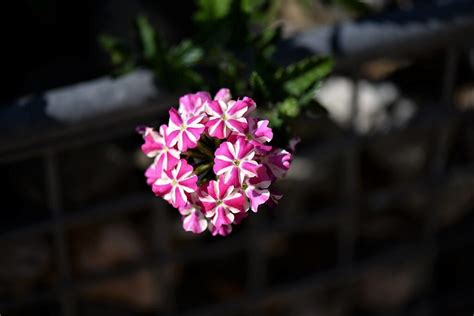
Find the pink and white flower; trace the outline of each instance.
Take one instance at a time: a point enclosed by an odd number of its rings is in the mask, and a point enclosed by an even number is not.
[[[204,113],[207,103],[211,101],[212,99],[209,93],[205,91],[199,91],[199,92],[187,94],[179,98],[179,113],[185,117],[200,115]]]
[[[232,96],[230,90],[226,88],[221,88],[216,94],[214,98],[214,100],[218,101],[229,102],[232,98]]]
[[[222,225],[218,227],[215,226],[211,223],[209,223],[209,229],[213,237],[214,236],[218,235],[222,236],[226,236],[229,235],[232,231],[232,225]]]
[[[273,137],[273,131],[269,126],[268,128],[269,122],[268,120],[260,120],[253,118],[249,119],[248,129],[246,133],[247,138],[252,142],[263,144],[271,141]]]
[[[154,193],[161,196],[176,208],[184,207],[188,203],[188,198],[187,194],[191,194],[197,190],[197,183],[198,177],[193,172],[193,167],[187,163],[183,158],[178,163],[175,168],[163,172],[160,178],[155,181],[152,188]]]
[[[147,184],[151,186],[156,182],[156,180],[160,178],[163,169],[162,168],[158,168],[156,162],[153,162],[147,169],[145,172],[145,176],[147,179]]]
[[[153,172],[158,177],[162,170],[168,170],[174,167],[178,162],[180,158],[180,152],[174,148],[168,147],[167,143],[168,139],[167,132],[167,125],[161,125],[159,133],[151,128],[146,128],[143,137],[145,142],[141,148],[144,153],[149,157],[155,157],[154,163]]]
[[[254,111],[256,108],[256,104],[254,100],[246,96],[241,100],[237,102],[241,102],[247,105],[247,111],[245,115],[247,115]]]
[[[292,137],[289,142],[288,150],[289,150],[293,155],[296,150],[296,146],[301,142],[301,138],[297,137]]]
[[[205,217],[203,212],[202,205],[199,200],[197,193],[193,193],[189,195],[188,203],[184,207],[180,207],[179,211],[183,217],[183,227],[185,231],[192,232],[196,234],[202,233],[208,227],[208,223]]]
[[[208,225],[209,230],[213,236],[219,235],[221,236],[225,236],[229,235],[232,231],[232,226],[240,224],[244,219],[248,217],[248,212],[242,212],[238,213],[234,213],[234,220],[232,225],[222,225],[218,227],[214,226],[210,221]]]
[[[263,167],[258,168],[257,175],[256,177],[248,179],[246,183],[245,194],[250,202],[250,208],[253,212],[257,212],[259,206],[267,202],[270,197],[270,193],[268,189],[271,183],[271,180],[267,174],[265,167],[261,166]]]
[[[254,146],[242,139],[237,139],[235,143],[227,142],[222,143],[216,151],[215,154],[213,170],[217,176],[224,175],[224,181],[228,182],[235,186],[240,186],[243,182],[245,177],[251,178],[257,176],[257,169],[259,166],[258,162],[254,160],[255,153]]]
[[[254,146],[260,151],[268,152],[273,148],[272,147],[264,144],[271,141],[273,137],[273,133],[272,128],[268,127],[269,121],[267,120],[259,120],[255,118],[247,118],[248,126],[245,131],[241,134],[233,135],[229,138],[229,141],[233,141],[238,138],[242,138]]]
[[[277,148],[265,155],[260,158],[260,162],[266,167],[269,175],[272,179],[278,179],[284,177],[289,169],[291,163],[292,155],[286,150]]]
[[[182,151],[186,151],[187,149],[196,147],[199,139],[205,128],[205,126],[200,122],[204,119],[204,115],[192,116],[188,118],[184,118],[180,115],[176,109],[172,108],[169,112],[170,117],[169,121],[168,134],[168,146],[173,146],[177,145],[178,150]]]
[[[210,136],[222,139],[229,137],[233,131],[241,133],[247,128],[247,120],[245,116],[248,110],[248,103],[241,101],[232,101],[225,102],[221,100],[209,102],[205,112],[209,115],[209,119],[206,125]]]
[[[200,197],[200,200],[206,212],[206,217],[210,218],[213,226],[219,228],[224,225],[228,225],[232,224],[235,218],[235,214],[247,211],[247,204],[245,198],[240,190],[228,183],[221,177],[217,181],[211,180],[208,185],[204,196]]]
[[[222,88],[216,94],[213,100],[208,92],[202,91],[184,95],[179,100],[179,110],[170,108],[168,125],[161,125],[158,132],[152,128],[141,127],[136,130],[145,138],[141,150],[154,160],[145,173],[147,184],[151,186],[153,192],[167,201],[181,213],[183,230],[198,234],[208,229],[213,236],[219,235],[225,236],[231,233],[234,225],[238,225],[253,212],[257,212],[261,205],[275,205],[282,195],[274,191],[272,184],[278,178],[283,177],[289,168],[296,141],[291,142],[288,151],[270,146],[274,135],[267,120],[261,120],[248,116],[256,107],[255,101],[248,97],[232,101],[230,89]]]
[[[283,196],[281,193],[273,189],[270,189],[270,198],[268,201],[268,205],[271,207],[275,207],[277,204],[278,206],[279,201]]]

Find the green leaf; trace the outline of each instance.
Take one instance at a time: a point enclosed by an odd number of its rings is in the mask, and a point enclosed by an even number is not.
[[[243,11],[250,14],[251,13],[255,12],[255,11],[260,9],[267,1],[265,0],[241,0],[241,7],[242,11]]]
[[[277,26],[279,27],[270,27],[262,31],[257,38],[256,42],[259,48],[264,48],[268,46],[269,45],[275,44],[276,41],[280,39],[282,31],[282,26]]]
[[[316,92],[320,89],[321,85],[321,81],[317,81],[310,89],[302,94],[299,98],[299,103],[303,106],[307,105],[309,103],[315,99]]]
[[[275,109],[265,113],[265,117],[268,118],[269,122],[269,125],[273,128],[280,128],[283,124],[284,123],[282,119],[279,115],[278,111]]]
[[[118,76],[129,72],[136,67],[136,61],[133,57],[130,52],[124,44],[118,39],[109,35],[103,34],[98,36],[98,42],[99,44],[109,56],[112,67],[114,65],[113,74]]]
[[[233,0],[198,0],[197,3],[198,8],[194,16],[195,20],[199,22],[205,22],[209,21],[216,20],[223,18],[229,14]]]
[[[269,59],[276,49],[276,44],[281,38],[282,30],[282,26],[276,27],[271,27],[264,30],[255,38],[255,45],[257,49],[262,55],[265,58]]]
[[[179,62],[185,66],[192,66],[199,62],[202,58],[204,54],[202,48],[196,46],[189,40],[184,40],[179,44],[171,49],[171,53],[172,57],[178,59]]]
[[[282,73],[276,75],[284,78],[289,77],[283,84],[284,90],[289,94],[295,96],[299,96],[312,87],[320,80],[329,74],[332,69],[332,60],[329,58],[311,58],[309,59],[305,59],[286,68],[283,74]]]
[[[282,102],[278,105],[278,109],[280,113],[288,117],[293,118],[297,117],[300,113],[300,106],[298,102],[295,98],[291,97],[289,97]]]
[[[258,95],[265,96],[264,97],[269,95],[269,93],[265,83],[262,77],[255,71],[254,70],[251,74],[250,79],[250,87],[253,91],[253,92]]]
[[[299,0],[299,3],[302,8],[302,9],[307,10],[312,9],[314,4],[313,1],[309,0]],[[355,1],[359,1],[361,0],[357,0]]]
[[[154,29],[145,16],[139,16],[136,21],[140,43],[142,47],[143,51],[143,55],[146,60],[151,60],[156,56],[157,52],[156,33]]]
[[[112,64],[116,66],[124,62],[127,57],[127,54],[123,45],[120,40],[116,38],[105,34],[101,34],[98,38],[99,45],[104,49],[109,56]]]
[[[115,75],[119,76],[130,72],[134,70],[137,66],[135,60],[127,60],[127,61],[120,65],[114,72]]]

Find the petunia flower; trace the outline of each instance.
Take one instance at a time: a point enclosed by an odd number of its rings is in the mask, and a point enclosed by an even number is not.
[[[259,206],[265,203],[269,200],[270,196],[270,192],[268,189],[271,183],[271,180],[266,171],[264,165],[263,167],[258,168],[256,177],[248,179],[245,186],[245,194],[248,198],[250,202],[250,207],[253,212],[257,212]]]
[[[273,180],[278,179],[284,177],[286,173],[289,169],[291,163],[292,155],[286,150],[277,148],[268,153],[260,158],[260,162],[266,167],[269,175]]]
[[[270,199],[268,200],[268,204],[270,207],[274,207],[275,206],[279,203],[279,201],[283,196],[281,193],[273,189],[270,189]]]
[[[243,102],[247,107],[247,112],[244,114],[246,115],[250,114],[252,112],[256,109],[256,104],[254,100],[246,96],[241,100],[237,102]]]
[[[225,236],[229,235],[232,231],[232,225],[222,225],[218,227],[215,226],[211,223],[209,223],[209,229],[212,235],[214,236],[218,235]]]
[[[180,151],[186,151],[187,149],[196,147],[199,139],[205,128],[205,126],[200,122],[204,119],[204,115],[192,116],[188,118],[184,118],[180,115],[176,109],[172,108],[169,112],[170,117],[169,121],[168,134],[168,141],[167,145],[171,147],[176,145]]]
[[[199,198],[206,212],[206,217],[210,218],[213,226],[219,228],[224,225],[228,225],[232,224],[235,218],[235,214],[245,212],[247,207],[245,198],[240,190],[236,189],[221,177],[217,181],[211,180],[208,185],[205,194]]]
[[[255,153],[254,146],[242,139],[237,139],[234,143],[230,142],[225,142],[221,144],[215,152],[214,164],[213,169],[217,176],[223,175],[225,181],[230,183],[235,186],[240,186],[243,182],[245,177],[251,178],[257,176],[257,169],[259,166],[258,162],[254,160]]]
[[[161,178],[157,179],[153,185],[152,190],[156,194],[161,196],[176,208],[184,207],[188,203],[188,198],[187,194],[191,194],[197,190],[197,183],[198,177],[193,172],[193,167],[187,163],[183,158],[178,163],[174,169],[163,171]]]
[[[198,234],[203,232],[208,227],[208,223],[203,213],[202,205],[199,200],[197,193],[193,193],[189,195],[188,203],[184,207],[180,207],[179,210],[180,214],[183,215],[183,226],[184,230]]]
[[[267,120],[261,120],[249,116],[256,108],[256,103],[249,97],[233,100],[229,89],[221,87],[212,100],[210,93],[203,91],[183,95],[179,100],[179,109],[171,108],[169,112],[169,123],[160,127],[159,131],[142,126],[137,127],[137,132],[143,135],[144,141],[142,148],[143,152],[154,160],[145,173],[147,184],[151,186],[152,191],[178,209],[182,217],[183,230],[195,233],[201,233],[207,229],[214,236],[218,235],[225,236],[231,233],[234,225],[238,225],[252,213],[257,212],[262,205],[275,205],[282,196],[273,189],[274,181],[284,176],[289,168],[297,140],[293,139],[286,150],[273,147],[271,143],[274,136]]]
[[[273,133],[272,128],[268,127],[269,121],[267,120],[259,120],[255,118],[247,118],[248,126],[245,131],[241,134],[234,134],[229,137],[229,141],[234,142],[237,138],[242,138],[254,146],[260,151],[266,152],[271,150],[272,147],[264,144],[271,141],[273,137]]]
[[[247,120],[244,115],[248,112],[248,103],[241,101],[232,101],[225,102],[221,100],[210,102],[206,108],[206,112],[209,116],[209,120],[206,124],[207,129],[210,136],[222,139],[229,137],[232,131],[241,133],[247,128]]]
[[[158,132],[151,128],[146,128],[143,137],[145,142],[141,148],[144,153],[149,157],[155,157],[153,169],[153,173],[159,177],[162,170],[168,170],[174,167],[178,162],[180,158],[180,152],[174,148],[168,146],[167,143],[168,139],[167,132],[167,126],[162,124]]]
[[[296,146],[301,142],[301,138],[299,137],[292,137],[289,142],[288,149],[293,155],[296,150]]]
[[[147,184],[151,186],[157,179],[161,177],[162,169],[157,167],[157,166],[156,162],[154,162],[146,169],[145,174],[146,179],[147,177]]]
[[[203,114],[205,110],[206,104],[212,100],[212,99],[209,93],[205,91],[199,91],[199,92],[187,94],[179,98],[179,113],[183,115],[183,117],[187,117],[199,115]]]
[[[218,101],[229,102],[232,98],[232,96],[230,90],[226,88],[221,88],[216,94],[214,98],[214,100]]]

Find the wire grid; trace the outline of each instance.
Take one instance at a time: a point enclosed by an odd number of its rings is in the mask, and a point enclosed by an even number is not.
[[[251,223],[250,227],[236,238],[219,240],[210,245],[202,245],[181,251],[173,248],[168,234],[171,223],[161,204],[149,193],[128,194],[75,213],[64,212],[58,167],[58,154],[71,147],[82,147],[88,144],[119,138],[126,134],[141,120],[162,114],[162,108],[154,106],[130,113],[112,116],[106,121],[100,119],[100,125],[76,126],[45,139],[40,146],[25,145],[14,148],[0,158],[0,163],[11,164],[32,157],[42,157],[48,206],[51,213],[50,219],[0,234],[0,240],[45,233],[52,233],[55,250],[55,261],[60,279],[50,290],[32,294],[18,301],[0,303],[0,310],[13,310],[20,306],[56,299],[60,302],[60,315],[69,316],[78,315],[77,298],[78,290],[85,286],[125,275],[144,267],[164,267],[221,257],[244,251],[249,259],[246,267],[247,275],[245,294],[230,300],[209,305],[183,313],[179,311],[175,297],[176,282],[171,278],[166,282],[165,308],[157,314],[174,315],[213,315],[225,313],[229,315],[252,314],[252,308],[271,301],[289,299],[314,290],[350,282],[378,263],[391,262],[397,258],[413,258],[422,256],[430,261],[431,272],[438,250],[438,242],[435,230],[437,204],[431,206],[435,214],[422,226],[422,238],[416,242],[401,243],[378,254],[362,260],[355,260],[355,245],[357,237],[357,226],[356,215],[360,206],[360,148],[364,140],[349,132],[341,147],[343,183],[340,194],[342,203],[317,212],[312,215],[301,215],[297,217],[287,217],[269,226],[263,225],[256,220]],[[152,230],[155,252],[142,260],[110,271],[103,271],[87,278],[77,279],[71,273],[70,249],[66,237],[66,230],[73,225],[95,221],[139,210],[144,208],[154,209]],[[304,229],[315,230],[330,226],[336,227],[338,244],[337,264],[328,269],[282,285],[269,285],[267,258],[265,254],[263,241],[270,236],[284,232],[290,234]],[[444,125],[439,128],[435,138],[430,177],[427,181],[435,186],[441,185],[446,171],[447,150],[452,142],[452,121],[449,117]],[[441,100],[442,106],[450,106],[457,66],[458,50],[448,49],[446,56],[446,66],[442,78],[445,78]],[[415,315],[434,315],[436,299],[432,284],[427,284],[426,291],[419,302],[412,309]],[[353,121],[357,114],[358,79],[354,78],[352,117]],[[156,282],[164,285],[159,269],[155,269]],[[457,245],[465,239],[454,236],[456,240],[443,242]]]

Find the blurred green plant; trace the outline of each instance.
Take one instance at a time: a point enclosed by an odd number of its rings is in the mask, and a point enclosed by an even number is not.
[[[325,109],[314,100],[314,96],[323,78],[331,72],[332,62],[330,58],[311,56],[285,67],[276,64],[272,59],[277,43],[282,39],[282,31],[280,26],[270,26],[278,11],[281,1],[258,0],[196,0],[197,9],[193,17],[197,27],[196,33],[193,39],[186,39],[176,45],[170,45],[160,36],[144,16],[139,16],[135,23],[138,41],[138,50],[120,40],[105,34],[99,37],[99,43],[108,54],[116,75],[122,75],[137,67],[145,67],[153,70],[159,83],[170,90],[179,92],[201,90],[215,91],[221,87],[226,87],[232,90],[234,95],[248,95],[256,101],[262,114],[268,118],[273,128],[282,136],[286,136],[293,121],[305,113],[326,113]],[[280,137],[285,142],[288,137]]]

